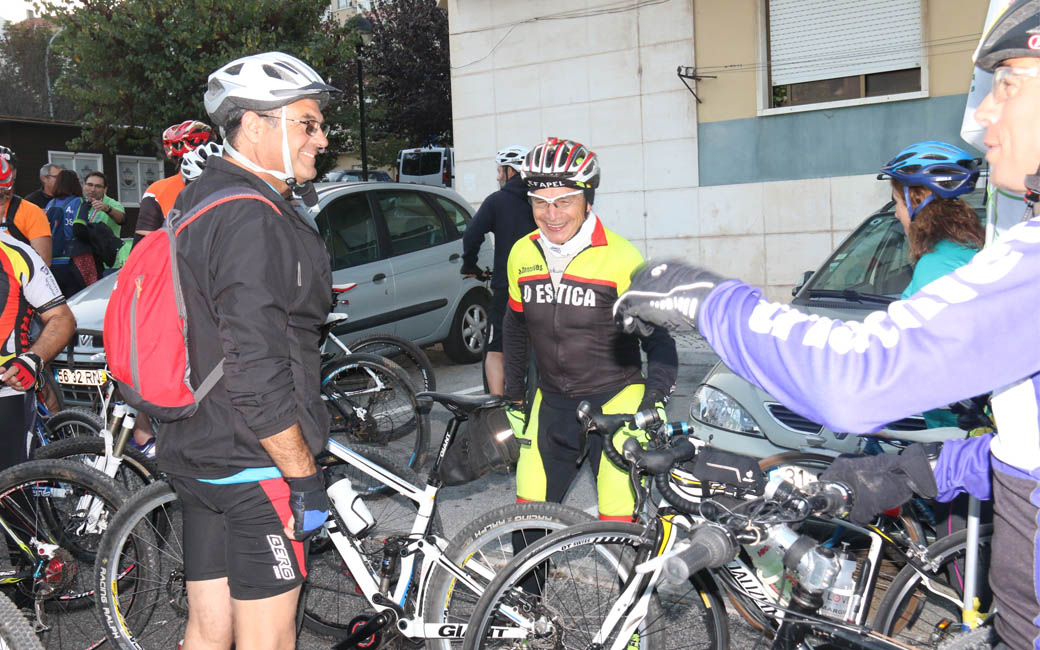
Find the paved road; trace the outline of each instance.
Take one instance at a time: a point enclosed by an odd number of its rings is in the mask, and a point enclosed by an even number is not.
[[[439,507],[445,535],[450,538],[470,521],[489,510],[515,501],[513,476],[505,472],[495,472],[468,485],[444,488],[439,497]],[[668,409],[670,420],[688,419],[690,397],[703,377],[718,360],[701,338],[692,336],[679,338],[680,365],[676,390]],[[478,364],[463,366],[453,364],[438,346],[426,350],[435,366],[438,391],[477,393],[483,390]],[[593,479],[590,471],[583,469],[564,502],[594,514],[596,499]],[[759,636],[741,619],[731,612],[730,621],[733,649],[754,647]],[[431,447],[435,447],[442,437],[448,420],[447,412],[437,405],[431,415]],[[331,647],[330,641],[304,631],[299,641],[299,647],[306,650]]]

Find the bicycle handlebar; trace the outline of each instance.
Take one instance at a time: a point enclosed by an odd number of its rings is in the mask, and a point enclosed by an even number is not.
[[[691,576],[702,570],[721,567],[734,558],[737,551],[737,545],[733,536],[726,528],[716,525],[706,524],[697,528],[689,540],[687,546],[666,559],[662,568],[662,577],[665,582],[672,584],[681,584]]]

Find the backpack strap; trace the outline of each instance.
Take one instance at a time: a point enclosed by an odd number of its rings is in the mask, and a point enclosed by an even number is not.
[[[183,293],[181,288],[177,256],[176,238],[185,228],[197,219],[214,208],[229,202],[239,200],[255,200],[266,204],[277,212],[281,213],[277,206],[270,200],[251,188],[239,186],[226,188],[213,192],[195,205],[186,213],[182,214],[176,209],[172,209],[165,220],[164,227],[168,230],[170,247],[170,265],[176,302],[179,316],[184,323],[187,319]],[[223,376],[223,358],[215,367],[208,373],[194,393],[196,401],[201,401],[215,386]]]
[[[7,229],[8,233],[16,239],[26,244],[30,244],[29,240],[15,224],[15,217],[20,207],[22,201],[21,197],[12,194],[7,206],[5,217],[3,221],[3,226]]]

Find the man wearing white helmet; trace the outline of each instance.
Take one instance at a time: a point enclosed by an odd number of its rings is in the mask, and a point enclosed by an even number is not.
[[[331,276],[327,252],[319,235],[302,215],[297,197],[312,194],[316,157],[328,144],[321,110],[335,90],[304,62],[283,53],[271,52],[239,58],[210,75],[204,103],[213,123],[225,134],[223,156],[208,156],[204,173],[179,193],[173,209],[183,212],[208,203],[218,190],[240,189],[256,198],[220,202],[178,235],[178,263],[189,330],[188,351],[194,381],[200,381],[222,362],[224,374],[191,417],[167,425],[158,439],[158,463],[169,475],[183,508],[184,562],[189,611],[183,648],[293,648],[296,604],[305,572],[303,540],[321,527],[329,512],[323,477],[313,458],[327,442],[328,418],[319,393],[319,329],[329,310]]]
[[[495,254],[491,285],[493,296],[488,316],[489,328],[487,333],[486,354],[484,370],[489,390],[492,394],[504,395],[504,365],[502,351],[502,325],[508,297],[508,282],[505,262],[514,243],[535,228],[531,207],[526,197],[527,188],[519,173],[520,167],[528,151],[527,147],[515,145],[501,150],[496,154],[497,178],[500,189],[487,197],[466,229],[463,238],[464,250],[460,272],[465,276],[483,279],[484,273],[478,265],[478,253],[487,233],[494,233]]]

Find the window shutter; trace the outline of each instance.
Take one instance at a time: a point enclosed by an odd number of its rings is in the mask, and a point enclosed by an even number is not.
[[[920,67],[923,58],[920,0],[769,0],[769,31],[772,86]]]

